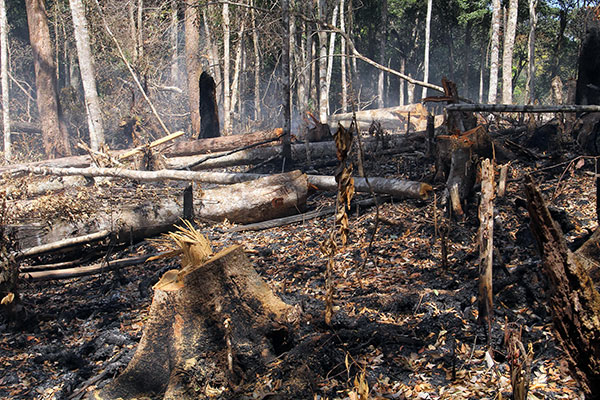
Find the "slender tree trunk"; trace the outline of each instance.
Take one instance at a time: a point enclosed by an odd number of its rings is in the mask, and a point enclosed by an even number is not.
[[[415,92],[416,86],[414,83],[408,82],[407,85],[407,96],[408,104],[414,104],[415,100]],[[410,76],[412,75],[408,74],[409,77],[412,77]]]
[[[170,33],[171,45],[171,84],[174,86],[178,86],[179,82],[178,49],[178,9],[177,0],[171,0],[171,29]]]
[[[326,124],[328,115],[328,103],[327,80],[327,34],[320,25],[318,28],[319,46],[319,118],[321,123]],[[325,20],[326,2],[325,0],[318,0],[318,18],[321,22]]]
[[[199,33],[197,23],[197,10],[196,6],[197,2],[194,0],[186,0],[184,13],[185,37],[185,51],[187,75],[188,98],[193,137],[198,137],[201,129],[199,109],[199,78],[200,74],[199,47]]]
[[[282,143],[282,157],[284,158],[285,170],[290,170],[293,163],[292,157],[290,136],[291,134],[291,94],[290,59],[290,25],[289,0],[282,0],[282,9],[284,30],[283,45],[282,70],[283,68],[283,100],[284,132]]]
[[[310,62],[310,89],[309,93],[310,99],[318,99],[318,89],[319,81],[318,72],[319,70],[317,64],[318,64],[317,51],[316,47],[318,42],[314,40],[313,36],[315,32],[310,32],[307,38],[307,57]]]
[[[62,119],[57,87],[52,47],[45,7],[43,0],[26,0],[27,15],[31,45],[33,49],[36,82],[37,102],[41,123],[44,148],[47,156],[51,158],[71,155],[71,151],[66,128]]]
[[[348,95],[347,90],[347,72],[346,41],[342,34],[341,39],[341,102],[342,114],[348,111],[347,99]],[[340,0],[340,5],[339,9],[340,13],[340,28],[342,32],[345,32],[345,17],[344,13],[345,7],[345,0]]]
[[[70,0],[70,5],[74,28],[74,34],[76,43],[81,77],[83,86],[88,123],[90,142],[91,149],[97,151],[104,143],[104,134],[101,109],[96,87],[95,70],[91,52],[89,34],[84,6],[82,0]]]
[[[472,21],[467,21],[465,28],[464,53],[464,63],[463,87],[461,90],[464,97],[470,98],[469,93],[469,83],[470,71],[471,49],[471,42]]]
[[[132,56],[132,61],[133,63],[137,62],[138,58],[138,47],[137,38],[138,38],[136,26],[135,11],[136,11],[134,2],[130,0],[128,9],[129,13],[129,31],[131,39],[131,49],[130,49]]]
[[[528,41],[528,69],[527,86],[528,100],[530,104],[533,104],[535,95],[535,36],[535,32],[537,21],[536,6],[537,8],[537,0],[529,0],[530,28],[529,36]]]
[[[425,40],[424,68],[424,82],[428,82],[429,76],[429,58],[430,36],[431,19],[432,7],[432,0],[428,0],[427,7],[426,27]],[[422,98],[425,98],[427,95],[427,88],[423,86],[422,94]]]
[[[232,130],[231,123],[231,106],[230,83],[230,24],[229,3],[224,2],[222,11],[223,25],[223,88],[223,135],[230,135]]]
[[[12,161],[12,148],[9,106],[10,102],[9,93],[8,68],[9,70],[8,59],[8,25],[6,15],[6,5],[5,0],[0,0],[0,60],[0,68],[2,95],[2,108],[4,137],[4,157],[7,162]]]
[[[482,47],[481,52],[480,66],[479,77],[479,92],[478,101],[481,105],[483,103],[484,91],[484,75],[486,63],[486,51]]]
[[[254,110],[255,120],[259,120],[261,116],[260,91],[260,67],[261,65],[259,47],[259,37],[257,28],[256,23],[255,12],[253,7],[250,12],[251,17],[252,29],[252,36],[254,52]],[[251,3],[252,7],[254,5],[254,1],[252,0]]]
[[[401,106],[405,105],[405,89],[406,83],[404,79],[400,79],[399,82],[399,105]],[[403,57],[401,58],[400,71],[403,75],[407,72],[405,71],[406,65],[406,59],[407,58]]]
[[[326,88],[326,92],[329,99],[329,95],[330,91],[333,67],[335,46],[335,40],[336,36],[335,32],[331,32],[330,35],[329,52],[327,60],[327,65]],[[338,5],[336,4],[333,12],[331,25],[335,27],[337,23],[338,9]],[[327,112],[328,116],[331,113],[330,110],[329,100],[327,100]]]
[[[143,37],[143,13],[144,5],[143,0],[138,0],[137,11],[137,44],[138,48],[137,53],[139,59],[143,58],[144,54]]]
[[[489,89],[488,94],[488,103],[493,104],[497,102],[499,59],[500,35],[501,4],[500,0],[492,0],[492,21],[491,44],[490,67]]]
[[[234,70],[231,88],[231,110],[233,113],[238,105],[238,96],[240,92],[240,75],[242,66],[243,41],[245,29],[245,20],[242,20],[240,28],[239,39],[238,45],[236,51],[234,66]]]
[[[503,83],[502,88],[502,102],[505,104],[512,104],[512,66],[514,46],[516,32],[516,28],[518,8],[518,0],[510,0],[509,5],[506,28],[504,35],[503,55],[502,76]]]
[[[388,9],[388,5],[387,0],[383,0],[381,3],[381,23],[379,29],[380,38],[379,39],[379,63],[383,65],[385,64],[386,47],[387,37],[387,27]],[[378,107],[382,109],[385,105],[384,92],[384,80],[385,74],[383,70],[379,70],[377,90],[378,102]],[[428,16],[431,12],[430,7],[431,0],[429,0],[428,5]],[[428,54],[425,56],[428,61]],[[428,46],[428,43],[425,45]]]

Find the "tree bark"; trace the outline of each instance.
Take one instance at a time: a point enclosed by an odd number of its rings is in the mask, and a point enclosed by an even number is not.
[[[41,122],[43,143],[46,154],[49,158],[53,158],[71,155],[71,149],[66,128],[61,113],[55,71],[55,66],[44,0],[26,0],[26,6],[30,40],[33,51],[36,82],[37,104]]]
[[[184,16],[185,20],[185,50],[187,77],[188,95],[189,106],[192,129],[192,135],[195,139],[200,135],[201,125],[199,107],[199,78],[200,76],[199,43],[198,20],[197,15],[197,2],[193,0],[186,0]]]
[[[2,94],[2,109],[4,137],[4,159],[9,163],[12,159],[12,144],[11,133],[10,110],[9,83],[8,71],[9,67],[8,62],[8,25],[6,15],[6,0],[0,0],[0,70]]]
[[[177,276],[177,284],[174,288],[156,289],[145,329],[136,353],[126,369],[114,382],[93,395],[97,399],[128,399],[159,396],[165,399],[194,399],[210,396],[203,388],[223,388],[222,395],[229,398],[236,397],[232,388],[242,381],[252,381],[257,373],[275,360],[277,355],[282,352],[275,338],[285,341],[289,333],[285,325],[293,318],[294,308],[281,301],[266,284],[254,269],[239,245],[224,250],[203,262],[196,262],[177,270],[167,272]]]
[[[600,296],[586,270],[586,262],[584,258],[568,249],[563,233],[558,225],[552,218],[540,191],[530,176],[525,186],[528,202],[528,209],[531,220],[530,227],[538,245],[542,260],[542,265],[550,287],[548,304],[551,309],[557,336],[568,358],[571,370],[589,399],[599,399],[600,375],[600,319]]]
[[[514,45],[515,41],[518,10],[518,0],[509,0],[509,5],[506,28],[504,34],[503,54],[502,73],[502,104],[512,104],[512,66]]]
[[[82,0],[70,0],[70,5],[74,28],[74,32],[78,56],[79,66],[82,82],[85,100],[91,149],[97,152],[104,143],[104,133],[101,110],[96,85],[95,70],[92,57],[88,27],[85,11]]]
[[[491,341],[491,326],[493,318],[493,300],[492,283],[493,251],[494,247],[493,242],[494,206],[493,208],[494,188],[494,168],[493,164],[488,158],[482,161],[481,170],[481,199],[479,209],[479,218],[480,224],[478,232],[479,260],[479,275],[478,322],[486,327],[488,343]]]
[[[282,0],[283,27],[284,29],[282,62],[283,76],[283,106],[284,132],[282,138],[282,155],[284,163],[284,169],[287,171],[291,170],[294,161],[292,156],[291,147],[291,114],[292,110],[291,87],[290,64],[290,21],[289,0]]]
[[[348,112],[348,107],[347,100],[348,102],[347,71],[346,42],[344,36],[342,35],[340,40],[341,44],[340,48],[341,48],[341,108],[342,113]],[[340,29],[344,32],[346,31],[345,24],[345,0],[340,0],[340,5],[339,9],[340,13]]]
[[[500,37],[501,4],[501,0],[492,0],[492,20],[491,43],[490,68],[489,88],[488,95],[488,103],[493,104],[497,102],[499,59]]]
[[[254,114],[255,120],[259,120],[261,117],[260,87],[260,67],[261,65],[259,47],[259,37],[257,28],[254,8],[251,8],[250,12],[252,25],[252,36],[254,55],[254,64],[253,68],[254,72],[254,89],[253,93],[254,97]],[[251,0],[251,6],[255,5],[254,4],[254,0]]]

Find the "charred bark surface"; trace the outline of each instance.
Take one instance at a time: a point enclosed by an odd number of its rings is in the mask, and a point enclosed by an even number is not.
[[[586,270],[586,262],[584,258],[568,249],[561,229],[552,218],[541,193],[530,177],[525,186],[528,202],[528,209],[531,220],[530,226],[541,254],[543,269],[550,285],[549,300],[548,304],[552,311],[557,336],[569,358],[571,370],[575,377],[581,384],[589,399],[600,399],[600,296]]]
[[[199,138],[211,138],[220,136],[219,122],[218,109],[216,97],[216,86],[213,78],[205,71],[201,73],[199,80],[199,87],[200,93],[199,97],[200,127],[200,133]]]

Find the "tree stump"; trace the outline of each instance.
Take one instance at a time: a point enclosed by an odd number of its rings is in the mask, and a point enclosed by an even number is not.
[[[218,253],[205,262],[191,262],[182,269],[167,272],[156,286],[147,324],[135,355],[123,373],[111,384],[90,396],[95,399],[129,399],[145,397],[171,399],[193,399],[217,396],[221,398],[235,396],[236,385],[252,379],[282,351],[281,346],[287,339],[286,323],[294,308],[280,300],[271,290],[252,267],[241,246],[233,246]]]
[[[199,100],[199,111],[201,119],[201,124],[199,138],[211,138],[220,136],[219,123],[218,109],[216,97],[216,86],[212,77],[204,71],[200,74],[199,83],[199,91],[200,95]]]

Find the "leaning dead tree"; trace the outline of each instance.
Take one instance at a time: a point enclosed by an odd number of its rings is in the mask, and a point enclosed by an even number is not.
[[[550,287],[548,304],[551,309],[557,336],[568,358],[570,369],[586,393],[588,399],[600,399],[600,373],[600,294],[596,289],[587,271],[594,269],[593,262],[579,252],[573,253],[568,248],[562,230],[552,218],[540,191],[530,176],[525,186],[528,203],[528,209],[531,220],[530,226],[542,258],[542,265]]]
[[[290,334],[288,324],[298,317],[296,309],[277,297],[253,268],[241,246],[233,246],[213,255],[210,243],[199,233],[189,226],[171,235],[182,252],[181,269],[168,271],[156,285],[152,303],[142,338],[133,358],[123,373],[108,385],[89,397],[95,399],[132,399],[136,398],[193,399],[210,397],[233,398],[244,383],[253,382],[256,376],[284,350],[281,346]]]

